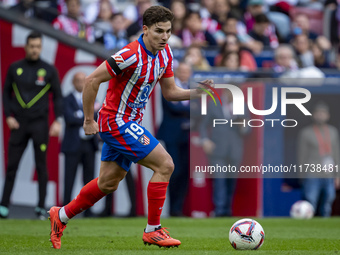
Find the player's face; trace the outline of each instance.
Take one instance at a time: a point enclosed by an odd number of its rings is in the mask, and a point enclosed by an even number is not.
[[[158,50],[163,50],[165,47],[171,35],[171,23],[172,22],[169,21],[165,22],[159,22],[155,24],[154,23],[151,27],[143,26],[144,38],[143,38],[147,48],[154,54],[156,54]]]
[[[39,59],[42,47],[42,43],[40,38],[36,38],[32,39],[29,39],[27,45],[25,46],[26,56],[27,59],[32,60],[34,61]]]

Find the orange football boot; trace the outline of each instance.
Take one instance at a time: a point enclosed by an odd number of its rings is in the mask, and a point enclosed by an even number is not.
[[[59,209],[60,211],[61,207],[56,207],[54,206],[50,208],[50,212],[49,210],[48,212],[50,216],[49,218],[51,223],[50,241],[52,242],[53,248],[58,249],[62,248],[61,247],[61,238],[63,234],[64,229],[66,228],[66,224],[62,223],[59,218]]]
[[[163,228],[160,226],[154,231],[147,233],[144,230],[143,237],[143,241],[145,245],[156,245],[160,247],[164,247],[168,248],[173,247],[177,247],[182,243],[178,240],[170,237],[169,233],[166,229],[168,228]]]

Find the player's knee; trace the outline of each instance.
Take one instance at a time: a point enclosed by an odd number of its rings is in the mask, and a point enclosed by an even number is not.
[[[109,194],[117,190],[120,180],[118,181],[119,180],[102,181],[99,180],[98,185],[99,189],[103,192],[107,194]]]
[[[108,186],[106,188],[106,192],[104,192],[108,194],[112,193],[118,189],[118,184],[114,184],[116,185]]]
[[[99,187],[101,191],[102,191],[106,194],[108,194],[112,193],[117,190],[118,186],[118,184],[111,185],[107,184],[105,185],[103,185]]]
[[[170,157],[164,161],[161,168],[161,172],[165,175],[171,175],[173,173],[174,169],[174,165],[173,161]]]

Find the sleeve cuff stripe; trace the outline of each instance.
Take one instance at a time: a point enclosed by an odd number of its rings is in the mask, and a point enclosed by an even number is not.
[[[119,75],[122,71],[121,70],[118,66],[115,60],[111,57],[106,60],[108,64],[111,68],[115,75]]]
[[[105,61],[106,65],[106,67],[109,73],[112,77],[116,76],[115,72],[113,71],[111,67],[107,61]]]

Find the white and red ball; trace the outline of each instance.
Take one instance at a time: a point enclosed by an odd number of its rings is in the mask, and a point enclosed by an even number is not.
[[[312,205],[312,204],[307,201],[303,200],[299,200],[293,204],[290,210],[290,215],[292,218],[299,219],[311,219],[314,215],[314,209]]]
[[[229,239],[230,243],[234,249],[239,250],[254,250],[258,249],[262,246],[264,241],[265,235],[264,231],[261,225],[256,221],[252,219],[245,218],[238,221],[234,223],[229,232]]]

